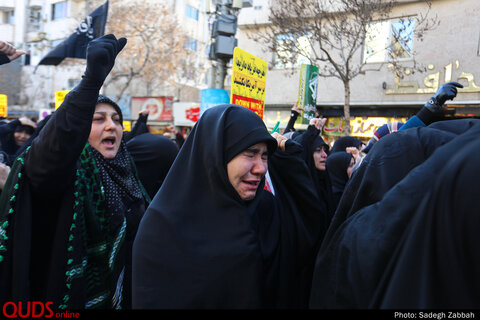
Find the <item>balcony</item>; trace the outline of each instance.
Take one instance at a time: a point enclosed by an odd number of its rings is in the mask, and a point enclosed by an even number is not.
[[[45,1],[43,0],[31,0],[29,1],[29,5],[32,9],[32,7],[38,7],[36,8],[40,7],[41,9],[45,3]]]

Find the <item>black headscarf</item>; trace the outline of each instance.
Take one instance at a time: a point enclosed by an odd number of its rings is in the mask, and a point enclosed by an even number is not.
[[[336,140],[330,151],[330,154],[341,151],[346,151],[347,146],[348,147],[353,147],[358,148],[363,144],[364,144],[362,141],[357,138],[350,136],[343,136]]]
[[[257,208],[264,185],[264,178],[253,201],[244,202],[229,182],[226,166],[228,161],[241,151],[257,143],[266,142],[271,155],[278,144],[269,134],[261,118],[246,108],[233,105],[221,105],[206,110],[192,130],[177,156],[162,186],[147,210],[139,228],[133,250],[133,308],[183,308],[258,308],[262,306],[263,271],[265,267],[252,221],[252,216]]]
[[[138,135],[127,142],[127,148],[135,163],[140,180],[152,200],[163,182],[179,150],[178,146],[171,140],[161,135],[156,135],[148,132]]]
[[[326,161],[326,165],[327,171],[329,175],[332,186],[332,193],[334,197],[334,202],[335,208],[339,202],[349,178],[347,170],[350,165],[353,154],[342,151],[338,151],[328,156]]]
[[[381,139],[368,155],[371,165],[375,162],[377,167],[390,168],[384,175],[385,180],[389,173],[396,183],[389,182],[382,191],[381,201],[364,205],[347,217],[336,220],[336,224],[331,226],[319,252],[316,263],[310,304],[311,308],[437,308],[461,308],[478,303],[479,286],[474,270],[478,269],[478,263],[471,266],[457,260],[456,254],[463,256],[466,249],[461,245],[455,246],[462,249],[456,252],[452,245],[433,239],[437,236],[448,237],[454,242],[462,239],[450,221],[437,224],[432,222],[444,209],[438,209],[430,197],[451,199],[454,193],[453,184],[443,184],[438,174],[448,162],[454,163],[452,156],[477,139],[480,132],[480,120],[452,120],[442,125],[446,131],[459,132],[459,126],[467,131],[461,134],[448,137],[441,133],[445,131],[429,128],[415,128],[388,135]],[[447,192],[436,192],[435,182],[450,186]],[[477,282],[469,288],[460,278]],[[384,157],[374,156],[380,150],[384,144]],[[450,206],[446,208],[449,213],[456,212],[457,208]],[[394,270],[405,270],[402,274],[393,275]],[[427,223],[419,221],[426,218],[432,221]],[[411,229],[417,230],[415,235],[411,235]],[[353,188],[351,179],[347,188]],[[449,267],[450,263],[457,264],[454,268]],[[430,205],[434,205],[431,210],[426,208]],[[473,189],[465,183],[464,187]]]

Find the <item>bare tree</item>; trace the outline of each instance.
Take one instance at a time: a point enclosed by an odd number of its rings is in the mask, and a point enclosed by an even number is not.
[[[403,68],[400,62],[407,53],[412,59],[408,68],[412,71],[422,71],[426,69],[414,60],[414,52],[410,49],[413,35],[418,40],[423,40],[423,34],[437,25],[438,21],[436,17],[429,17],[431,3],[427,0],[419,0],[427,5],[426,12],[403,18],[397,18],[395,26],[391,30],[392,40],[384,45],[382,49],[388,58],[374,67],[367,63],[369,58],[379,54],[378,48],[368,48],[366,44],[372,42],[378,35],[375,28],[392,18],[392,9],[402,4],[403,0],[276,0],[270,2],[269,24],[260,32],[249,36],[254,40],[266,44],[270,50],[276,53],[277,62],[284,64],[295,64],[299,57],[305,57],[310,63],[319,67],[319,77],[333,77],[341,80],[344,87],[344,115],[347,125],[350,119],[350,81],[359,75],[371,71],[379,71],[385,62],[401,77]],[[351,128],[346,127],[348,135]]]
[[[104,90],[111,85],[116,85],[116,100],[120,99],[129,87],[134,79],[142,82],[147,90],[147,94],[151,93],[153,89],[171,81],[172,77],[177,71],[177,67],[189,53],[184,45],[186,37],[176,20],[169,5],[162,2],[137,2],[124,1],[111,5],[106,33],[113,33],[128,39],[127,45],[122,51],[116,61],[115,66],[104,84]]]

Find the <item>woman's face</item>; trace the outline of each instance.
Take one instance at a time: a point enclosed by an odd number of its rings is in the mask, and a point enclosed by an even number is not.
[[[350,179],[353,169],[353,168],[356,162],[354,157],[352,155],[351,161],[350,159],[350,163],[347,169],[347,174]]]
[[[88,141],[92,147],[102,154],[105,159],[113,159],[116,155],[119,149],[121,143],[123,132],[123,128],[120,122],[120,116],[117,112],[114,107],[109,104],[103,103],[99,103],[96,107],[92,122],[91,130]]]
[[[19,132],[14,132],[14,137],[15,143],[17,146],[21,146],[29,139],[31,135],[25,131],[17,131]]]
[[[326,169],[326,160],[328,155],[327,154],[323,145],[320,147],[316,148],[313,153],[313,157],[315,166],[319,171],[325,171]]]

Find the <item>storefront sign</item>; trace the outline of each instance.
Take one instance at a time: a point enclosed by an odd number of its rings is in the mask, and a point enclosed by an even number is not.
[[[174,124],[176,126],[187,126],[191,127],[197,122],[200,116],[200,104],[193,102],[178,102],[173,104],[173,108]]]
[[[354,117],[350,122],[351,132],[351,136],[371,138],[376,130],[381,126],[387,123],[394,122],[402,122],[404,123],[409,119],[405,118],[397,118],[389,117],[391,118],[381,117]],[[328,118],[323,130],[323,134],[329,136],[341,136],[345,135],[345,121],[341,118]]]

